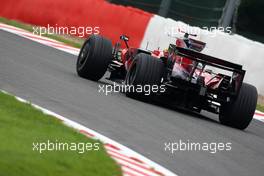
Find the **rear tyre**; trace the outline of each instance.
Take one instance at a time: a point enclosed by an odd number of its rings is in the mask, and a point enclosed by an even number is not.
[[[77,60],[76,69],[79,76],[85,78],[95,81],[97,81],[102,78],[105,73],[112,58],[112,46],[111,41],[98,35],[91,35],[85,42],[82,47],[81,49]]]
[[[253,86],[249,84],[243,83],[240,90],[238,97],[233,101],[222,106],[220,109],[219,121],[223,124],[229,126],[239,129],[243,130],[243,129],[247,128],[253,118],[257,103],[257,98],[258,96],[257,89]]]
[[[139,98],[139,95],[146,96],[150,95],[154,95],[156,93],[156,89],[154,93],[154,89],[153,91],[154,86],[159,88],[164,71],[164,64],[161,59],[155,58],[147,54],[142,53],[138,53],[140,54],[137,54],[130,67],[127,73],[126,77],[125,82],[128,87],[133,86],[135,91],[127,90],[126,93],[127,96],[135,98]],[[146,90],[144,93],[144,87],[147,87],[145,86],[150,86],[151,91],[146,92]],[[138,88],[141,87],[143,91],[141,92],[136,91],[136,88]]]

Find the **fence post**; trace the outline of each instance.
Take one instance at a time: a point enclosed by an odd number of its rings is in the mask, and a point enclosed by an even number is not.
[[[171,3],[171,0],[162,0],[161,3],[160,8],[158,13],[160,16],[167,17],[167,15],[169,11]]]
[[[236,9],[239,5],[240,0],[227,0],[225,6],[224,5],[222,16],[219,21],[219,26],[223,27],[227,27],[230,26],[234,13]]]

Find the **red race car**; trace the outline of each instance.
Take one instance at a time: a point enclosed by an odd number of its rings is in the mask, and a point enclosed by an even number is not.
[[[174,44],[170,44],[168,48],[164,51],[156,50],[152,51],[136,48],[130,48],[128,45],[129,38],[123,34],[120,38],[125,43],[126,48],[120,49],[120,43],[116,43],[114,47],[112,47],[111,41],[99,35],[91,35],[84,43],[80,51],[77,62],[77,72],[79,76],[90,80],[97,81],[102,78],[107,71],[111,73],[109,79],[116,82],[121,80],[121,84],[131,87],[140,86],[156,86],[148,96],[141,91],[126,91],[126,95],[130,97],[154,100],[159,100],[163,102],[176,104],[179,107],[197,112],[204,110],[219,114],[219,119],[221,123],[239,129],[245,129],[250,123],[254,114],[257,102],[257,89],[253,86],[243,82],[245,72],[240,65],[207,55],[201,53],[206,44],[202,42],[190,38],[191,34],[185,33],[183,38],[177,38]]]

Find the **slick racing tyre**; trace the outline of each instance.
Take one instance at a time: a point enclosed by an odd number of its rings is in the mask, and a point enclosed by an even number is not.
[[[85,78],[95,81],[97,81],[102,78],[105,73],[112,58],[112,46],[111,41],[98,35],[91,35],[85,42],[82,47],[81,49],[77,60],[76,69],[79,76]]]
[[[132,86],[136,88],[141,85],[141,88],[145,86],[160,86],[162,77],[164,72],[164,64],[162,60],[143,53],[138,53],[131,64],[126,76],[125,83],[128,87]],[[131,91],[126,91],[126,95],[130,97],[138,98],[139,95],[146,95],[143,89],[143,92]],[[150,95],[153,95],[153,92],[151,92]]]
[[[239,129],[243,130],[244,129],[249,125],[254,115],[257,103],[258,93],[257,94],[257,89],[253,86],[249,84],[243,83],[240,90],[239,94],[236,99],[222,106],[220,109],[219,121],[223,124],[229,126]]]

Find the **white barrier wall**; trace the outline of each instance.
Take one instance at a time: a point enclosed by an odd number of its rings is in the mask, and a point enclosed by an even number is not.
[[[192,33],[199,34],[195,38],[207,43],[207,45],[203,52],[204,53],[223,59],[243,65],[244,69],[247,71],[245,81],[254,85],[258,88],[259,93],[263,95],[264,93],[264,83],[263,79],[264,75],[264,44],[250,40],[238,35],[232,35],[225,33],[217,31],[208,32],[197,27],[191,27],[184,23],[179,21],[175,21],[171,19],[168,19],[155,15],[150,21],[145,33],[141,46],[142,48],[146,48],[147,45],[149,49],[156,49],[158,48],[163,49],[167,48],[170,43],[175,43],[175,37],[184,36],[178,29]]]

